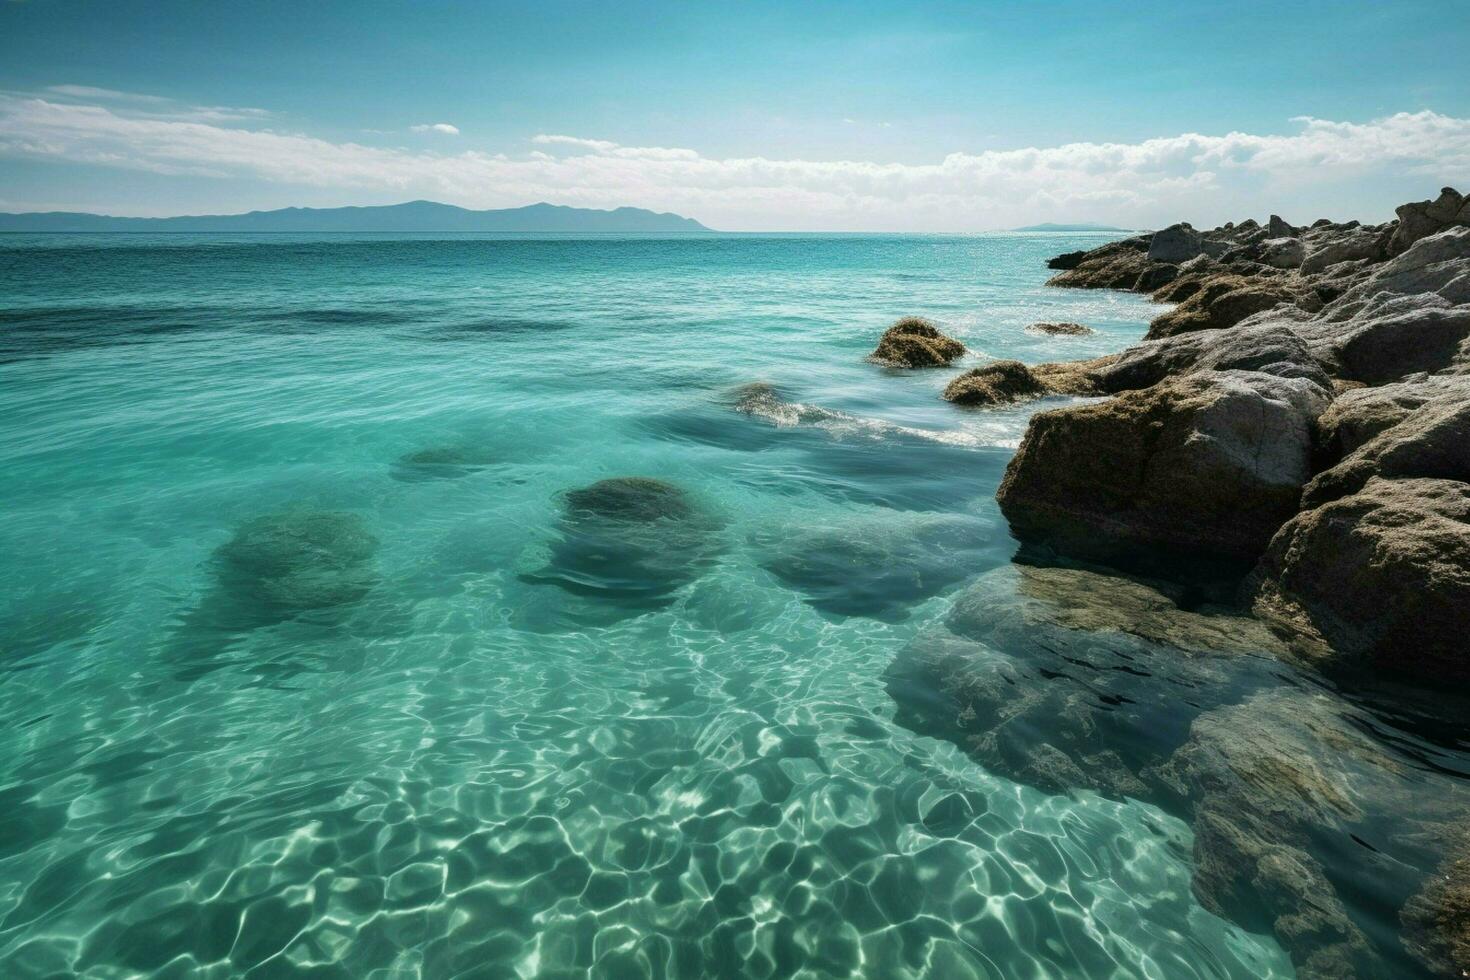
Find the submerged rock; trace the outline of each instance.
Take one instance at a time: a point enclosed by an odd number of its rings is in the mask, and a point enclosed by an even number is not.
[[[1470,836],[1465,836],[1446,860],[1429,877],[1423,889],[1410,900],[1403,909],[1402,918],[1406,932],[1406,946],[1415,957],[1438,977],[1470,977]]]
[[[469,448],[448,446],[425,449],[403,455],[394,464],[391,470],[392,478],[405,482],[416,482],[428,480],[462,478],[497,462],[491,454]]]
[[[756,543],[763,552],[759,563],[786,585],[800,591],[814,608],[837,616],[864,616],[883,621],[900,621],[908,617],[908,607],[941,592],[974,573],[991,528],[978,520],[958,517],[878,518],[839,526],[758,536]]]
[[[1046,336],[1082,336],[1095,334],[1097,330],[1081,324],[1069,322],[1037,322],[1026,327],[1025,332],[1032,334]]]
[[[220,588],[236,600],[253,606],[264,619],[277,619],[303,612],[340,606],[361,600],[378,581],[374,559],[378,543],[359,516],[350,513],[299,509],[259,517],[242,525],[231,539],[215,553]]]
[[[1325,980],[1386,975],[1387,971],[1347,907],[1320,855],[1323,848],[1344,839],[1370,816],[1381,817],[1403,803],[1402,767],[1350,724],[1341,703],[1329,696],[1283,687],[1201,715],[1192,723],[1188,740],[1154,776],[1181,796],[1196,833],[1194,891],[1206,908],[1250,927],[1269,927],[1291,955],[1299,977]],[[1403,891],[1409,887],[1401,864],[1376,860],[1380,888]]]
[[[1431,683],[1470,680],[1470,659],[1466,643],[1466,610],[1470,608],[1470,484],[1445,479],[1387,479],[1372,477],[1359,491],[1300,513],[1279,530],[1256,572],[1256,612],[1289,632],[1301,652],[1340,667],[1370,668],[1377,674],[1403,676]]]
[[[722,552],[721,523],[698,507],[683,489],[664,481],[641,477],[623,477],[604,480],[566,493],[557,537],[550,546],[550,560],[542,570],[521,576],[530,583],[554,585],[572,594],[595,599],[638,613],[670,603],[676,590],[700,577]]]
[[[1296,512],[1300,490],[1310,476],[1313,423],[1328,403],[1327,393],[1311,381],[1244,371],[1202,371],[1102,402],[1037,413],[996,495],[1015,535],[1075,555],[1113,560],[1153,549],[1238,562],[1253,562],[1265,548],[1275,531]]]
[[[1183,593],[1164,584],[1079,569],[1009,565],[984,574],[956,598],[944,628],[923,633],[900,652],[885,676],[888,690],[899,707],[898,721],[914,729],[958,742],[994,771],[1051,793],[1086,788],[1116,796],[1149,796],[1145,770],[1162,762],[1187,736],[1190,719],[1203,709],[1238,698],[1269,678],[1269,662],[1255,658],[1280,647],[1266,629],[1248,619],[1211,606],[1187,612],[1177,604]]]
[[[945,366],[964,354],[966,349],[962,343],[943,334],[932,321],[918,317],[906,317],[899,320],[884,333],[871,357],[875,360],[898,366],[913,368]]]

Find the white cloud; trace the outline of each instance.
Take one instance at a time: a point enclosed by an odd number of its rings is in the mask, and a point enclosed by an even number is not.
[[[415,125],[411,127],[412,131],[418,133],[435,133],[455,136],[460,135],[460,131],[456,126],[446,123],[437,123],[433,124],[425,124]]]
[[[228,125],[105,104],[0,94],[0,155],[89,163],[162,173],[244,178],[340,190],[343,202],[426,196],[472,207],[514,206],[540,200],[591,207],[631,205],[688,214],[719,228],[974,230],[1045,220],[1103,220],[1142,228],[1176,220],[1213,221],[1263,215],[1296,200],[1313,207],[1311,194],[1321,192],[1335,217],[1375,217],[1405,198],[1399,187],[1411,183],[1415,197],[1433,195],[1441,182],[1470,173],[1470,121],[1430,112],[1402,113],[1362,123],[1298,118],[1290,135],[1185,134],[1129,143],[1077,143],[1051,147],[949,154],[934,162],[914,164],[707,156],[686,148],[624,146],[609,140],[554,134],[534,135],[535,151],[513,155],[475,150],[446,153],[338,142],[246,124]]]

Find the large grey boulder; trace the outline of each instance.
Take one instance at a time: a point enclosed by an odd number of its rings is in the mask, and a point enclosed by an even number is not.
[[[1404,252],[1373,268],[1371,275],[1328,306],[1323,315],[1335,319],[1350,317],[1363,305],[1378,294],[1435,294],[1451,304],[1470,303],[1470,227],[1455,227],[1418,240]]]
[[[1267,322],[1257,325],[1242,325],[1230,330],[1198,331],[1141,343],[1127,349],[1112,364],[1096,371],[1097,386],[1108,393],[1147,388],[1167,378],[1204,370],[1235,370],[1254,371],[1289,378],[1304,378],[1330,389],[1331,381],[1301,335],[1287,325],[1277,322]]]
[[[1405,204],[1397,208],[1398,224],[1388,244],[1388,250],[1391,255],[1398,255],[1423,238],[1433,235],[1448,227],[1459,225],[1470,225],[1470,201],[1450,187],[1445,187],[1434,201],[1424,201]]]
[[[1148,249],[1148,257],[1151,261],[1171,263],[1175,264],[1189,260],[1201,254],[1203,250],[1201,234],[1186,223],[1178,223],[1156,232],[1153,236]]]
[[[1153,319],[1146,337],[1150,339],[1174,336],[1191,331],[1221,329],[1233,326],[1251,316],[1273,308],[1282,303],[1299,303],[1301,298],[1289,283],[1244,276],[1231,272],[1199,280],[1196,288],[1172,310]],[[1180,293],[1169,293],[1169,299],[1179,299]]]
[[[1301,266],[1305,257],[1305,245],[1298,237],[1269,239],[1263,245],[1260,259],[1264,264],[1281,269],[1292,269]]]
[[[1379,412],[1402,411],[1402,415],[1357,445],[1338,462],[1315,477],[1305,488],[1302,505],[1312,507],[1359,491],[1371,478],[1439,478],[1470,482],[1470,376],[1441,379],[1441,383],[1391,387],[1424,388],[1426,397],[1420,404],[1410,407],[1407,394],[1357,400],[1333,415],[1334,434],[1341,436],[1343,412],[1351,413],[1354,406],[1375,410],[1375,423]]]
[[[1470,608],[1470,483],[1440,479],[1386,479],[1374,477],[1358,492],[1301,512],[1280,530],[1256,571],[1256,614],[1283,627],[1301,653],[1338,667],[1371,669],[1376,676],[1394,675],[1429,683],[1470,680],[1470,652],[1466,643],[1466,610]]]
[[[1349,307],[1334,306],[1319,317],[1291,324],[1333,376],[1370,385],[1391,384],[1415,373],[1444,371],[1470,362],[1470,304],[1452,305],[1434,293],[1399,294],[1380,292]]]
[[[1470,398],[1470,377],[1459,375],[1413,376],[1400,382],[1373,387],[1357,388],[1341,393],[1323,414],[1318,423],[1321,448],[1329,464],[1335,464],[1379,434],[1399,424],[1418,408],[1437,398]]]
[[[1470,606],[1470,485],[1459,480],[1372,478],[1356,493],[1304,511],[1280,529],[1255,574],[1255,612],[1283,628],[1304,654],[1339,666],[1371,668],[1378,677],[1389,674],[1437,683],[1470,679],[1470,654],[1466,645],[1466,611]]]
[[[1203,371],[1123,394],[1104,402],[1037,413],[1007,470],[996,497],[1016,536],[1070,554],[1125,560],[1153,550],[1235,561],[1255,561],[1276,531],[1297,509],[1301,487],[1309,480],[1314,425],[1330,398],[1320,385],[1302,378],[1284,378],[1253,371]]]
[[[1356,229],[1320,237],[1311,237],[1306,244],[1306,254],[1300,266],[1300,271],[1308,276],[1320,273],[1332,266],[1343,262],[1382,258],[1378,234],[1362,229]]]

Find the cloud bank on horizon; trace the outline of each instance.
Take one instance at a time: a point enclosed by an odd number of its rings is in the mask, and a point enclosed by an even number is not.
[[[1132,143],[1073,143],[1060,146],[950,153],[937,161],[919,163],[708,156],[689,148],[623,145],[610,140],[549,133],[534,134],[519,152],[443,151],[327,139],[275,128],[267,110],[181,105],[169,100],[77,85],[58,85],[36,94],[0,93],[0,156],[52,165],[81,164],[176,176],[259,181],[274,185],[331,189],[343,204],[383,203],[425,197],[473,208],[517,206],[538,201],[602,208],[628,205],[684,214],[721,229],[974,231],[1049,220],[1102,222],[1147,228],[1183,218],[1200,224],[1257,214],[1285,200],[1360,201],[1376,213],[1332,215],[1382,220],[1405,195],[1425,197],[1445,183],[1470,177],[1470,120],[1429,111],[1401,112],[1357,123],[1298,116],[1287,134],[1164,135]],[[413,132],[462,136],[453,124],[410,126]],[[230,211],[228,193],[222,184],[220,211]]]

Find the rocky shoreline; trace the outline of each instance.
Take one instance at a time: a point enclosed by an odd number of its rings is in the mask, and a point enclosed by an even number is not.
[[[1247,222],[1201,231],[1183,224],[1052,259],[1054,287],[1129,289],[1175,305],[1154,320],[1144,341],[1116,355],[1062,364],[991,363],[956,376],[943,397],[978,408],[1060,394],[1096,397],[1036,413],[996,495],[1022,551],[1008,570],[1016,604],[997,603],[995,583],[963,592],[945,624],[916,639],[893,663],[887,685],[908,724],[958,742],[992,769],[1051,792],[1078,788],[1148,800],[1189,819],[1195,831],[1195,891],[1207,908],[1278,937],[1303,977],[1470,976],[1470,780],[1434,762],[1438,745],[1459,754],[1469,742],[1470,612],[1470,200],[1447,188],[1434,200],[1404,205],[1388,224]],[[1401,936],[1373,935],[1372,916],[1397,917]]]
[[[1300,229],[1275,216],[1263,227],[1252,220],[1201,232],[1185,224],[1052,259],[1054,287],[1131,289],[1178,305],[1153,320],[1144,342],[1113,356],[1067,364],[998,362],[957,377],[945,396],[964,404],[993,404],[1050,394],[1113,396],[1105,401],[1037,413],[997,495],[1017,538],[1058,554],[1123,566],[1237,568],[1254,611],[1280,631],[1298,653],[1329,667],[1420,681],[1470,680],[1470,660],[1462,634],[1470,622],[1470,201],[1447,187],[1436,200],[1401,206],[1398,220],[1377,226],[1319,221]]]

